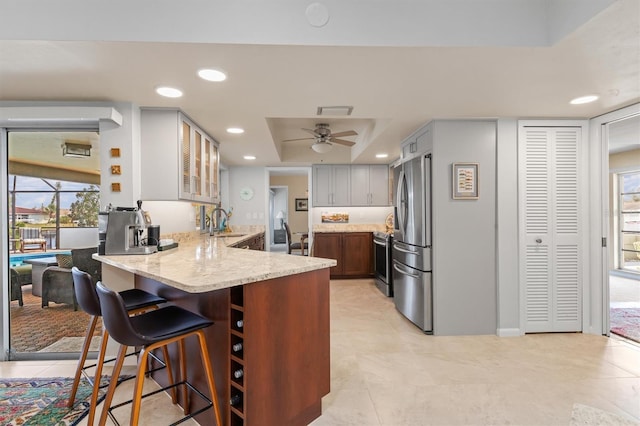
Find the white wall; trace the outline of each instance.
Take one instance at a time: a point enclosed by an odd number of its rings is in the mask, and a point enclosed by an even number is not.
[[[499,119],[497,125],[497,216],[497,298],[498,314],[497,335],[502,336],[516,336],[521,335],[520,326],[520,318],[518,252],[518,197],[517,119]]]
[[[433,131],[432,170],[433,231],[434,335],[495,334],[497,327],[496,245],[496,148],[497,138],[495,121],[476,121],[440,120],[434,122]],[[475,200],[452,200],[452,166],[453,162],[471,162],[479,164],[478,178],[479,198]]]
[[[233,215],[229,222],[231,226],[235,225],[265,225],[268,214],[265,207],[268,205],[268,191],[265,191],[265,186],[268,186],[264,167],[229,167],[229,183],[228,206],[222,205],[225,210],[233,209]],[[251,188],[255,194],[251,200],[244,200],[240,198],[240,190],[245,187]]]
[[[144,201],[142,205],[143,210],[149,212],[153,225],[160,225],[160,234],[178,233],[187,232],[192,232],[198,228],[200,224],[196,224],[196,208],[192,203],[183,201]],[[207,212],[211,210],[211,206],[207,206]]]
[[[120,103],[109,104],[119,111],[123,118],[121,127],[105,121],[100,121],[100,163],[101,171],[100,197],[101,211],[110,203],[114,206],[132,207],[136,206],[136,201],[141,198],[140,157],[140,108],[130,103],[120,102]],[[110,175],[110,165],[121,165],[121,175]],[[121,153],[119,158],[111,158],[110,153],[111,148],[119,148]],[[121,192],[115,192],[111,190],[111,183],[120,182]]]

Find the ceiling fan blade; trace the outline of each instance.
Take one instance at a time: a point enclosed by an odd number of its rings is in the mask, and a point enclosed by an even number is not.
[[[298,139],[294,139],[282,140],[282,142],[300,141],[303,140],[314,140],[317,138],[296,138]]]
[[[347,146],[351,146],[355,145],[355,142],[350,141],[346,140],[331,138],[331,142],[342,145]]]
[[[300,129],[304,131],[305,131],[311,134],[315,137],[321,137],[321,135],[314,130],[305,128]]]
[[[349,130],[349,131],[340,132],[336,133],[331,133],[332,137],[336,137],[355,136],[359,134],[357,132],[353,130]]]

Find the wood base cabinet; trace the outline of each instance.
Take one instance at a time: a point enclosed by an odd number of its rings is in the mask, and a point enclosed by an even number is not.
[[[313,256],[318,257],[333,259],[337,260],[337,266],[330,268],[330,274],[331,278],[365,278],[373,276],[373,246],[372,233],[368,232],[350,232],[346,233],[314,233],[314,239]]]
[[[330,392],[329,276],[327,268],[203,293],[187,293],[151,279],[136,276],[136,287],[158,294],[177,305],[198,313],[215,321],[205,331],[225,426],[306,426],[322,414],[322,398]],[[208,396],[196,339],[186,341],[187,367],[187,379]],[[202,426],[215,424],[212,410],[208,410],[194,417]],[[175,373],[179,371],[177,345],[170,345],[169,350]],[[204,407],[204,401],[192,394],[189,399],[189,408],[194,411]],[[165,369],[153,374],[154,379],[164,386],[167,381]],[[181,388],[178,402],[184,407],[185,400]]]

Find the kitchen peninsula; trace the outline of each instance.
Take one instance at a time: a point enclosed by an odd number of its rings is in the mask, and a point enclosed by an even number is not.
[[[134,275],[135,286],[160,295],[175,304],[214,320],[215,324],[206,330],[210,355],[216,378],[216,388],[223,411],[224,425],[297,426],[306,425],[321,415],[321,398],[330,392],[329,312],[329,268],[337,263],[333,260],[233,248],[258,235],[227,236],[223,234],[217,237],[201,236],[191,241],[181,242],[178,248],[149,255],[113,256],[95,256],[103,265],[103,271],[114,268]],[[194,340],[187,349],[187,379],[206,392],[206,386],[196,345]],[[192,397],[188,400],[193,412],[205,405],[201,398]],[[201,424],[211,424],[211,410],[195,417]],[[172,360],[177,360],[177,348],[170,347]],[[164,373],[153,377],[164,385]]]

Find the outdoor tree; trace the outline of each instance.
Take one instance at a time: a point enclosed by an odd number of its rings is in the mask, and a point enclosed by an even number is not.
[[[62,186],[59,180],[55,185],[56,192],[54,192],[51,199],[49,204],[47,206],[43,206],[42,210],[49,215],[49,222],[55,222],[56,215],[57,209],[57,193],[61,190]]]
[[[71,203],[69,215],[73,221],[77,221],[78,225],[81,226],[94,227],[98,225],[99,199],[98,187],[90,184],[89,188],[84,188],[82,192],[76,193],[76,201]]]

